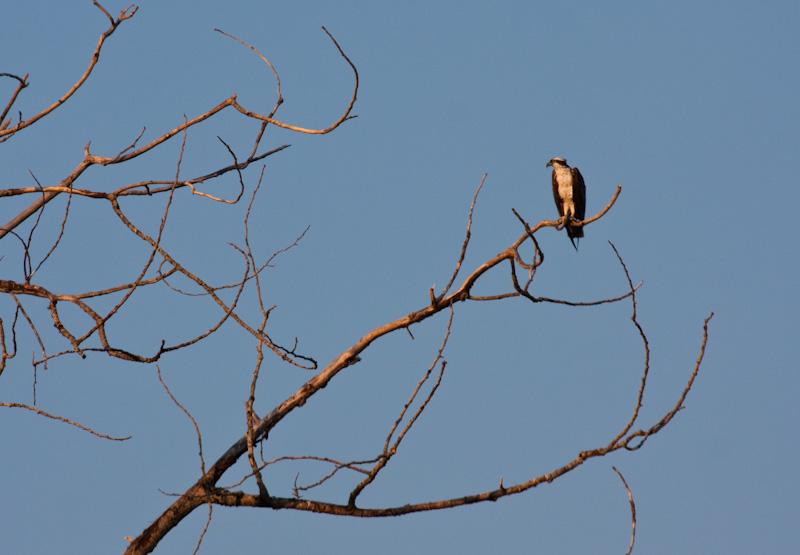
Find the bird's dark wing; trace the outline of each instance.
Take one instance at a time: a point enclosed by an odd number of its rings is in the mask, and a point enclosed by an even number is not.
[[[577,167],[571,169],[573,180],[573,198],[576,212],[574,216],[576,220],[584,220],[585,216],[586,194],[586,187],[582,176]]]
[[[577,167],[571,169],[573,188],[572,194],[575,213],[571,216],[577,220],[583,220],[585,216],[585,205],[586,197],[585,184],[582,176]],[[568,235],[574,247],[578,248],[575,239],[579,239],[584,236],[583,227],[573,226],[567,225],[567,229]]]
[[[552,173],[552,186],[555,203],[560,217],[564,216],[563,202],[559,194],[559,189],[557,181],[555,168]]]

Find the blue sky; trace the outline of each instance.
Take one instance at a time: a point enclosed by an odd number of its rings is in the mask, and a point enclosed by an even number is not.
[[[506,2],[499,6],[478,2],[245,2],[184,4],[145,1],[108,41],[95,72],[79,92],[49,117],[0,146],[4,188],[59,181],[77,165],[89,140],[95,154],[114,155],[143,129],[151,139],[236,93],[241,103],[265,113],[274,104],[275,80],[255,54],[212,30],[217,27],[254,45],[274,63],[283,83],[280,120],[306,127],[325,127],[341,115],[352,92],[352,73],[319,27],[326,26],[358,68],[361,82],[353,119],[328,136],[305,136],[269,127],[262,147],[293,146],[269,158],[251,225],[251,239],[263,260],[311,226],[298,248],[280,257],[263,282],[273,336],[299,345],[324,365],[368,331],[426,305],[430,286],[446,284],[461,247],[469,205],[483,173],[489,173],[475,211],[467,271],[506,248],[521,232],[511,207],[531,222],[555,217],[547,160],[559,155],[580,168],[587,184],[587,215],[601,210],[621,183],[619,202],[603,219],[589,226],[576,254],[564,233],[545,228],[537,235],[547,258],[534,281],[536,295],[591,301],[624,293],[626,282],[607,241],[615,243],[640,289],[638,312],[652,347],[652,367],[641,427],[657,421],[675,403],[697,357],[704,318],[714,310],[706,359],[682,412],[641,450],[591,461],[562,479],[500,502],[391,519],[364,520],[280,511],[216,509],[201,554],[236,549],[249,552],[408,553],[625,553],[630,534],[627,496],[611,466],[622,470],[637,502],[637,553],[793,553],[800,541],[797,341],[800,310],[798,249],[792,240],[800,130],[797,6],[794,2]],[[445,357],[449,361],[442,388],[380,480],[360,498],[363,506],[395,505],[470,494],[546,473],[612,438],[630,416],[641,374],[642,350],[626,303],[592,309],[534,305],[517,299],[459,306]],[[114,435],[133,435],[127,443],[112,443],[15,408],[0,411],[4,510],[0,531],[5,549],[14,553],[118,553],[172,502],[159,491],[182,493],[200,473],[194,430],[160,387],[154,368],[93,356],[85,361],[64,357],[36,375],[37,406]],[[447,320],[443,314],[407,335],[387,338],[272,432],[266,456],[309,454],[353,459],[374,457],[394,419],[440,344]],[[31,75],[13,113],[34,114],[63,94],[83,71],[107,20],[91,3],[30,2],[15,5],[0,36],[0,72]],[[199,421],[207,463],[241,435],[255,353],[251,339],[228,325],[203,345],[159,363],[171,390]],[[33,281],[68,293],[134,279],[146,252],[116,221],[106,203],[74,200],[64,242]],[[228,241],[242,244],[242,206],[226,207],[179,193],[167,227],[168,244],[198,272],[222,283],[242,273]],[[123,345],[151,352],[162,338],[176,342],[218,316],[209,303],[153,290],[121,314],[115,330]],[[193,177],[230,162],[216,135],[244,155],[257,127],[231,111],[190,133],[182,170]],[[146,178],[173,178],[181,143],[174,141],[122,168],[91,168],[78,185],[107,191]],[[21,332],[20,352],[0,377],[0,401],[32,403],[31,337]],[[255,410],[264,414],[311,376],[267,359]],[[169,535],[156,553],[191,553],[206,518],[200,509]],[[319,465],[285,465],[268,473],[271,491],[290,496],[295,475],[312,482],[325,472]],[[128,201],[129,212],[152,231],[161,217],[163,201]],[[20,279],[20,245],[1,240],[1,279]],[[58,200],[40,230],[33,255],[44,256],[60,225]],[[488,294],[507,290],[508,278],[499,268],[477,290]],[[344,502],[353,478],[319,491],[326,500]],[[0,215],[3,224],[32,200],[2,199]],[[26,301],[48,334],[46,306]],[[244,173],[249,192],[257,181],[260,165]],[[13,305],[2,299],[0,316],[7,323]],[[1,80],[3,106],[15,83]],[[105,3],[112,15],[128,5]],[[230,179],[217,190],[234,195]]]

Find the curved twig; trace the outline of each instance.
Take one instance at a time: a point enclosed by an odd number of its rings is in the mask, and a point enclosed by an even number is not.
[[[354,73],[355,81],[353,95],[347,108],[342,116],[330,126],[324,129],[314,129],[301,127],[284,123],[274,119],[270,116],[266,116],[246,109],[237,102],[234,95],[231,105],[238,111],[248,117],[270,123],[279,127],[297,132],[308,134],[325,134],[329,133],[335,129],[346,120],[358,116],[351,116],[350,114],[357,99],[357,94],[359,86],[359,78],[357,69],[328,30],[323,25],[322,29],[327,34],[334,44],[343,58],[347,61]]]
[[[176,399],[163,379],[160,366],[156,363],[157,373],[159,381],[173,402],[191,421],[195,429],[198,443],[199,454],[201,465],[201,472],[205,474],[205,463],[203,454],[202,437],[199,427],[196,420],[186,408]]]
[[[627,549],[626,555],[631,555],[634,546],[636,527],[636,512],[635,503],[630,489],[625,479],[622,474],[617,468],[612,466],[613,471],[618,474],[627,492],[631,509],[631,538],[628,550]]]

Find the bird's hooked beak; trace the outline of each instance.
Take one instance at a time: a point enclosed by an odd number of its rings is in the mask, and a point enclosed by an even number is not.
[[[546,168],[547,167],[553,166],[552,160],[550,161],[546,164]]]

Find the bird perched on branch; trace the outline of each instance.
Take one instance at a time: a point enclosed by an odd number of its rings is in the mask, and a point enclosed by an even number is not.
[[[583,221],[585,214],[585,207],[586,197],[585,184],[582,176],[577,167],[571,169],[567,164],[566,159],[556,157],[547,162],[546,167],[553,167],[552,180],[553,194],[560,218],[567,229],[567,233],[576,251],[578,247],[575,240],[584,236],[583,227],[571,225],[571,220]]]

